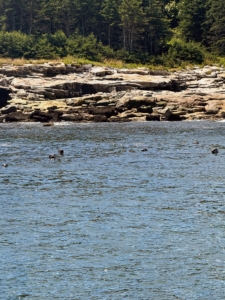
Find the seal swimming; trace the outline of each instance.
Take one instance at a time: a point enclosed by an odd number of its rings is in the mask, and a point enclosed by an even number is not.
[[[59,149],[58,152],[59,155],[64,155],[64,150],[63,149]]]
[[[217,148],[213,148],[212,150],[212,154],[218,154],[218,149]]]

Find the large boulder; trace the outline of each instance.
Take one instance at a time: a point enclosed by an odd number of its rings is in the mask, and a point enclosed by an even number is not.
[[[132,95],[126,94],[117,102],[116,106],[117,108],[126,107],[126,109],[139,108],[137,107],[146,106],[155,106],[155,98],[151,97],[147,97],[139,95]]]
[[[7,106],[1,109],[1,113],[3,114],[7,114],[12,113],[17,111],[17,107],[14,105],[11,105]]]
[[[59,118],[63,121],[78,122],[82,121],[83,119],[82,115],[76,113],[68,114],[64,113],[66,114],[64,114]]]
[[[146,121],[160,121],[160,116],[158,114],[152,113],[154,114],[148,114],[150,115],[146,116]]]
[[[110,122],[114,122],[118,123],[127,122],[131,122],[131,119],[127,118],[122,118],[115,116],[113,116],[107,120]]]
[[[8,114],[5,117],[5,122],[22,122],[29,121],[30,116],[31,115],[26,113],[20,112],[12,112]]]
[[[106,67],[93,67],[90,71],[93,75],[101,77],[108,75],[110,75],[114,74],[114,70],[110,69]]]
[[[90,107],[92,108],[88,108],[88,113],[94,115],[103,115],[107,117],[107,118],[111,118],[109,117],[117,115],[118,112],[116,111],[114,107]]]
[[[86,116],[85,120],[89,122],[95,122],[93,123],[102,122],[108,122],[108,118],[104,115],[97,114],[95,115],[86,115]]]
[[[207,105],[205,107],[205,113],[208,114],[217,114],[220,108],[220,102],[218,101],[209,101]]]
[[[35,110],[32,114],[31,112],[30,118],[31,120],[39,122],[44,122],[55,121],[59,121],[62,114],[63,113],[52,111],[48,112],[44,112],[39,110]]]

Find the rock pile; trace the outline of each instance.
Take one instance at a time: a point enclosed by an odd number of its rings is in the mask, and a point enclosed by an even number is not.
[[[172,121],[205,119],[212,120],[219,120],[225,118],[225,68],[207,66],[178,72],[170,73],[166,71],[153,71],[146,68],[132,69],[117,69],[87,65],[80,66],[60,64],[56,65],[48,64],[41,65],[28,65],[20,66],[6,65],[0,68],[0,122],[53,122],[57,121],[90,122],[117,122],[140,121]]]

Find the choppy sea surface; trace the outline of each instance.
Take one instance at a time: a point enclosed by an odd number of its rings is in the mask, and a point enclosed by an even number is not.
[[[0,124],[0,299],[7,300],[26,299],[30,300],[55,299],[97,299],[118,300],[122,299],[163,300],[225,299],[225,123],[213,122],[147,122],[143,123],[101,124],[57,124],[52,127],[44,127],[40,124]],[[56,153],[60,148],[64,149],[64,156],[57,156],[55,160],[50,160],[48,155]],[[217,155],[212,155],[211,150],[215,145],[220,150]],[[9,164],[7,168],[1,166],[5,163]]]

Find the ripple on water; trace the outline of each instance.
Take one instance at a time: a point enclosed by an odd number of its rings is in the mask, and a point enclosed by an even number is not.
[[[225,244],[224,221],[225,208],[224,203],[224,168],[222,163],[224,154],[224,123],[202,122],[173,123],[163,122],[115,124],[56,124],[52,127],[44,127],[40,124],[0,124],[0,149],[1,163],[7,163],[9,168],[0,168],[0,183],[2,187],[0,199],[1,216],[0,221],[0,251],[1,255],[0,274],[0,286],[2,299],[125,299],[157,299],[161,300],[184,299],[223,299],[225,290],[224,283],[224,254]],[[65,155],[49,161],[49,154],[57,154],[62,147]],[[210,153],[212,145],[219,147],[219,153],[216,157]]]

